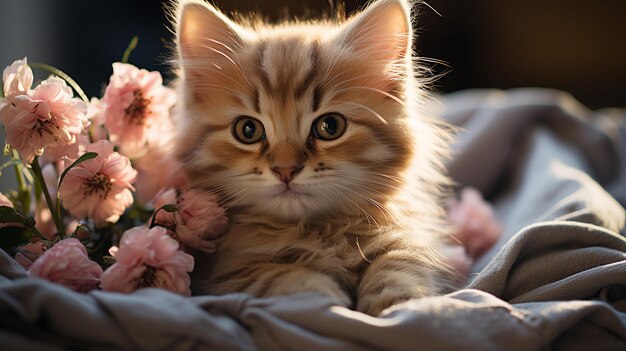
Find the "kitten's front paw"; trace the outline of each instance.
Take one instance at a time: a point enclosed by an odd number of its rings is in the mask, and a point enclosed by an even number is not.
[[[357,293],[357,301],[356,306],[357,310],[373,316],[377,316],[384,310],[394,305],[408,300],[431,296],[437,293],[438,289],[437,281],[432,271],[415,265],[412,270],[406,270],[402,271],[392,270],[393,265],[389,266],[384,265],[395,261],[385,257],[375,262],[370,268],[362,280]]]
[[[414,296],[409,294],[405,291],[399,291],[392,288],[386,288],[378,294],[368,294],[358,300],[356,309],[361,312],[365,313],[372,316],[378,316],[387,308],[414,298],[418,298],[423,296]]]
[[[335,304],[346,307],[352,307],[352,300],[343,290],[336,281],[327,275],[305,269],[294,269],[277,280],[267,292],[267,296],[276,296],[307,292],[318,292],[330,298]]]

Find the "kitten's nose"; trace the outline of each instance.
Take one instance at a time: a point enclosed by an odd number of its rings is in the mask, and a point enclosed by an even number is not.
[[[302,170],[304,166],[294,166],[290,167],[275,167],[271,168],[271,169],[275,176],[276,176],[283,182],[287,184],[292,181],[295,176]]]

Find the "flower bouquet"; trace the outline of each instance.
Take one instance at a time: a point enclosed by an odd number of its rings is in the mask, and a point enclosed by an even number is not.
[[[102,97],[89,100],[75,81],[58,69],[42,63],[28,63],[26,58],[14,62],[4,69],[2,79],[3,98],[0,102],[0,123],[4,126],[6,138],[4,153],[11,158],[0,166],[0,175],[13,169],[17,179],[17,189],[0,195],[0,247],[14,257],[28,272],[30,276],[46,279],[80,292],[102,289],[107,291],[130,292],[143,287],[162,288],[190,296],[190,273],[194,265],[191,250],[215,251],[214,240],[224,233],[227,219],[215,196],[187,186],[184,177],[176,165],[171,148],[173,123],[171,113],[176,101],[176,91],[164,86],[159,72],[149,72],[127,63],[130,53],[137,43],[134,37],[121,62],[113,63],[113,72]],[[33,87],[34,79],[33,68],[48,72],[50,76]]]

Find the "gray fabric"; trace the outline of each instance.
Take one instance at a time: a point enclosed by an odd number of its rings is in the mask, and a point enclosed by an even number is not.
[[[485,258],[477,263],[476,274],[467,288],[448,295],[413,300],[393,307],[377,318],[332,305],[323,297],[313,293],[276,298],[262,299],[241,295],[183,297],[155,289],[144,289],[128,295],[99,292],[77,294],[48,282],[27,278],[5,253],[0,254],[0,349],[34,350],[85,349],[103,350],[114,349],[178,350],[197,349],[222,350],[417,350],[626,350],[626,240],[618,233],[624,225],[624,210],[609,192],[623,204],[626,185],[624,178],[624,120],[590,113],[563,93],[541,90],[519,90],[510,92],[490,91],[464,92],[442,98],[450,121],[463,127],[450,168],[460,186],[475,185],[495,202],[497,215],[505,227],[505,236]]]
[[[496,216],[504,225],[504,234],[497,244],[472,268],[478,273],[512,236],[527,225],[554,219],[571,219],[599,225],[617,232],[623,229],[626,219],[623,208],[626,204],[626,111],[612,110],[593,112],[581,105],[569,95],[559,91],[544,89],[518,89],[509,91],[487,90],[466,91],[449,95],[441,99],[446,119],[461,130],[454,148],[454,157],[448,168],[451,175],[460,186],[474,186],[494,203]]]

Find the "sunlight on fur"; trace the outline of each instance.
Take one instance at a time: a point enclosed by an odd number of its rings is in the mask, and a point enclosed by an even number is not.
[[[177,108],[177,133],[176,152],[192,185],[217,194],[230,217],[229,233],[219,240],[217,253],[200,258],[191,283],[195,294],[220,294],[239,291],[258,296],[273,296],[314,290],[330,297],[335,303],[374,315],[397,302],[442,292],[449,272],[435,250],[447,231],[440,202],[448,182],[442,172],[449,136],[442,124],[420,108],[425,96],[412,53],[411,9],[419,7],[403,0],[380,0],[346,20],[296,21],[274,25],[248,20],[237,23],[201,0],[185,0],[175,5],[172,11],[177,41],[177,57],[173,62],[178,78],[175,84],[182,99]]]

